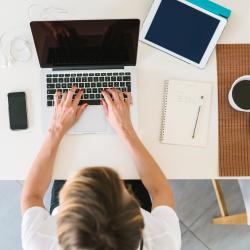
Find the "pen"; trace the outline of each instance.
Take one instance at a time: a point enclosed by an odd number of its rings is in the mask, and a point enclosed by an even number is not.
[[[195,138],[195,134],[198,122],[199,118],[200,111],[202,106],[202,103],[200,103],[198,110],[197,117],[196,115],[196,120],[193,132],[192,138],[194,139]],[[204,96],[201,96],[200,99],[203,100],[204,98]]]

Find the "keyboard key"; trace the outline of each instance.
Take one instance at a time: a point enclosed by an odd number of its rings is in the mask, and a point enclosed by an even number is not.
[[[66,84],[62,84],[62,88],[66,88],[68,86]]]
[[[76,83],[74,83],[71,85],[78,88],[78,84]]]
[[[112,73],[107,73],[107,76],[112,76]]]
[[[75,78],[70,78],[70,82],[75,82]]]
[[[64,74],[59,74],[59,77],[64,77]]]
[[[84,83],[79,83],[79,87],[82,88],[84,88]]]
[[[47,83],[51,83],[52,81],[52,79],[50,78],[48,78],[46,79]]]
[[[93,80],[93,78],[92,77],[88,77],[88,82],[92,82]]]
[[[119,82],[115,82],[114,85],[114,87],[118,88],[119,86]]]
[[[123,76],[123,81],[131,81],[131,77],[129,76]]]
[[[54,98],[54,96],[52,95],[47,95],[47,100],[53,100]]]
[[[88,105],[100,105],[100,101],[98,100],[87,100],[83,102],[90,104]]]
[[[81,82],[81,78],[79,77],[77,77],[76,80],[76,82]]]
[[[94,77],[94,81],[97,82],[98,81],[98,77]]]
[[[47,84],[47,88],[50,89],[55,88],[55,84]]]
[[[97,87],[102,87],[102,85],[99,81],[97,84]]]
[[[69,78],[65,78],[64,81],[65,82],[69,82]]]
[[[99,81],[102,82],[104,81],[104,77],[99,77]]]
[[[70,74],[65,74],[65,77],[70,77]]]
[[[88,76],[88,73],[84,73],[83,76]]]
[[[103,90],[103,88],[98,88],[98,93],[101,93]]]
[[[50,95],[54,95],[56,91],[56,89],[49,89],[48,91],[47,89],[47,94]]]
[[[129,87],[131,87],[131,82],[126,82],[126,86]]]
[[[92,91],[93,93],[97,93],[97,88],[93,88]]]
[[[85,83],[85,88],[89,88],[90,87],[90,83]]]
[[[95,76],[100,76],[100,73],[95,73]]]
[[[101,95],[100,94],[96,94],[96,99],[100,99],[101,97]]]
[[[71,77],[76,77],[76,74],[71,74]]]
[[[96,87],[96,83],[91,83],[91,87],[94,88]]]
[[[70,83],[66,86],[68,86],[68,88],[72,88],[72,84]]]
[[[51,78],[52,76],[52,74],[48,74],[45,76]]]
[[[108,86],[107,82],[104,82],[103,85],[103,87],[107,87]]]
[[[51,107],[52,105],[53,107],[53,101],[47,101],[47,106]]]
[[[111,87],[109,88],[113,87],[113,82],[109,82],[108,85],[108,87]]]
[[[125,75],[131,75],[131,73],[130,72],[126,72]]]
[[[118,76],[117,79],[117,81],[122,81],[122,77],[120,76]]]
[[[62,83],[63,82],[63,78],[59,78],[59,82]]]
[[[84,99],[89,99],[89,94],[84,94]]]
[[[82,77],[82,82],[87,82],[87,77]]]
[[[110,81],[110,77],[105,77],[105,81]]]
[[[58,78],[53,78],[53,81],[51,82],[56,83],[58,82]]]
[[[95,97],[95,95],[94,94],[90,94],[90,99],[94,99]]]
[[[111,77],[111,81],[116,81],[116,77]]]
[[[117,76],[119,74],[117,73],[113,73],[114,76]]]
[[[91,93],[91,89],[89,88],[87,88],[86,91],[86,93]]]
[[[106,73],[101,73],[101,76],[106,76]]]
[[[94,76],[94,73],[89,73],[89,76]]]
[[[124,73],[122,72],[120,72],[119,75],[124,75]]]
[[[120,82],[120,87],[125,87],[125,82]]]
[[[131,92],[131,82],[126,82],[127,91],[130,92]]]
[[[61,84],[56,84],[56,88],[61,88]]]
[[[83,73],[78,73],[77,75],[78,77],[83,75],[81,74]]]
[[[58,74],[53,74],[53,77],[58,77]]]

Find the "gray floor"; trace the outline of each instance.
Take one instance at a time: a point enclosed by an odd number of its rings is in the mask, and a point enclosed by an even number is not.
[[[210,181],[202,180],[194,181],[190,180],[186,181],[180,180],[171,181],[174,192],[177,212],[180,218],[182,233],[182,250],[205,250],[209,249],[216,250],[250,250],[250,226],[216,226],[211,224],[211,219],[219,215],[219,212],[212,186]],[[0,250],[17,250],[21,249],[20,232],[21,219],[19,202],[22,185],[22,181],[0,181]],[[232,180],[222,181],[222,186],[230,212],[244,212],[244,207],[243,202],[237,182]],[[50,198],[48,193],[45,199],[45,203],[48,204]]]

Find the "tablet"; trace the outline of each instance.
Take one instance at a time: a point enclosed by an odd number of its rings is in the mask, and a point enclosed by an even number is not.
[[[155,0],[149,13],[143,25],[140,35],[140,40],[171,55],[200,68],[204,68],[215,47],[218,40],[223,31],[227,22],[225,18],[213,14],[195,5],[183,0]]]

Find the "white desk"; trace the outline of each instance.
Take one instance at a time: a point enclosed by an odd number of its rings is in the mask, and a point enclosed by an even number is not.
[[[200,70],[146,45],[140,42],[138,59],[139,107],[139,124],[141,137],[168,177],[173,179],[190,178],[218,178],[218,125],[216,58],[214,53],[205,70]],[[39,65],[34,51],[32,61],[25,63],[19,63],[7,69],[0,69],[1,82],[0,86],[0,155],[1,159],[0,174],[0,179],[24,179],[33,160],[43,140],[43,135],[41,131]],[[158,143],[162,102],[162,81],[168,78],[172,78],[201,81],[213,81],[213,91],[211,121],[209,133],[209,143],[206,149],[199,148],[165,145]],[[53,5],[49,0],[38,1],[10,0],[2,2],[0,12],[0,32],[5,31],[12,27],[17,27],[32,40],[29,29],[28,9],[31,4],[41,4],[45,7],[58,7],[69,10],[67,14],[62,14],[61,18],[68,19],[109,18],[140,18],[142,22],[146,16],[153,0],[95,0],[53,1]],[[98,135],[83,135],[81,136],[66,136],[59,149],[54,175],[57,178],[66,178],[80,167],[102,165],[114,167],[124,178],[138,178],[134,164],[120,141],[116,136]],[[225,5],[233,10],[233,14],[225,31],[220,41],[221,43],[250,42],[250,18],[249,14],[250,4],[248,0],[229,1],[223,0],[217,2]],[[7,92],[22,90],[27,92],[29,123],[29,130],[18,132],[14,132],[9,129],[7,97]],[[33,12],[31,16],[40,19],[39,15]]]

